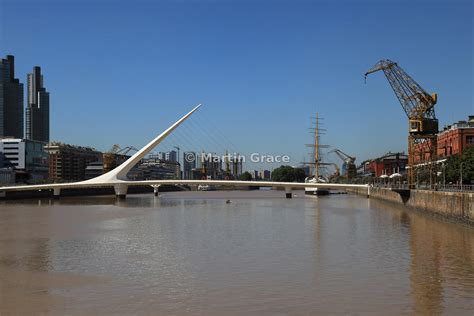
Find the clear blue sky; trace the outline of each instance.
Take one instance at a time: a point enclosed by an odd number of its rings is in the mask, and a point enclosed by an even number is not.
[[[396,61],[428,91],[438,93],[437,115],[441,126],[474,114],[473,94],[473,1],[149,1],[94,1],[0,0],[0,53],[16,55],[18,77],[25,83],[26,74],[35,65],[42,66],[46,85],[51,94],[51,139],[74,144],[89,145],[105,150],[115,144],[140,146],[197,103],[203,102],[202,121],[211,120],[241,152],[288,153],[295,163],[302,160],[306,151],[304,144],[309,142],[309,117],[317,111],[324,117],[327,131],[323,141],[356,156],[358,162],[387,152],[406,150],[407,123],[405,115],[382,73],[373,74],[364,85],[363,73],[383,57]]]

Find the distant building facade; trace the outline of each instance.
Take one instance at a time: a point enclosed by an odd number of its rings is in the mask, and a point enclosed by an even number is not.
[[[258,180],[260,177],[259,171],[257,170],[252,170],[248,172],[251,174],[253,180]]]
[[[270,180],[271,178],[271,172],[268,170],[263,170],[261,173],[261,179],[266,180]]]
[[[13,168],[1,168],[0,166],[0,186],[10,185],[15,184],[16,180],[15,171]]]
[[[85,169],[85,175],[84,177],[87,181],[87,179],[91,179],[99,176],[103,174],[104,174],[104,163],[100,161],[95,161],[97,162],[92,162],[87,165]]]
[[[4,138],[6,139],[0,139],[0,154],[2,157],[2,164],[0,168],[11,168],[15,170],[17,180],[24,182],[34,183],[48,178],[48,156],[44,148],[44,143],[40,142],[22,139]]]
[[[49,178],[54,181],[59,182],[64,181],[68,182],[73,181],[80,181],[85,179],[86,166],[93,162],[97,162],[102,160],[102,153],[92,148],[71,145],[59,143],[51,143],[45,146],[45,150],[49,155]]]
[[[37,66],[33,68],[33,72],[27,75],[28,93],[26,112],[26,139],[35,140],[45,142],[49,142],[50,136],[50,103],[49,94],[44,87],[43,75],[41,73],[41,68]]]
[[[24,101],[23,94],[23,85],[15,76],[15,69],[14,56],[9,55],[4,59],[0,59],[0,137],[9,137],[17,139],[22,139],[24,135],[23,131],[24,127],[23,123],[24,119],[23,103]]]
[[[378,177],[385,175],[389,176],[395,173],[399,173],[401,174],[405,173],[408,162],[408,156],[404,153],[391,153],[389,152],[383,156],[370,160],[364,161],[358,169],[358,175],[368,175]]]
[[[91,179],[106,173],[114,169],[120,165],[127,160],[130,156],[129,155],[119,154],[111,152],[107,152],[102,154],[102,159],[97,161],[92,162],[88,164],[85,169],[85,179]]]
[[[159,155],[151,155],[146,158],[142,159],[139,164],[132,168],[127,175],[128,178],[132,180],[155,180],[176,179],[180,179],[180,164],[176,161],[170,161],[159,158],[165,156],[157,154]]]

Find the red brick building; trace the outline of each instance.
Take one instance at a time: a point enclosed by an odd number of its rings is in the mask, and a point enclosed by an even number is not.
[[[437,151],[438,159],[445,158],[450,156],[459,154],[463,152],[465,148],[469,147],[474,145],[474,115],[470,115],[468,121],[460,121],[444,128],[445,129],[438,134],[437,142],[438,140]]]
[[[363,175],[368,175],[378,177],[385,175],[389,176],[395,173],[404,173],[408,162],[408,156],[404,153],[391,153],[389,152],[383,156],[375,159],[366,161],[361,164],[361,167],[359,167],[358,174]]]
[[[82,147],[59,143],[51,143],[44,147],[45,151],[49,154],[49,179],[56,181],[79,181],[85,179],[85,171],[88,164],[94,162],[102,161],[102,153],[88,147]]]
[[[414,160],[415,164],[417,164],[425,162],[430,161],[430,155],[432,143],[431,140],[425,140],[425,141],[421,143],[415,144],[415,149]]]
[[[451,125],[445,126],[443,130],[437,134],[437,159],[444,159],[452,155],[461,154],[464,150],[466,148],[474,145],[474,115],[470,115],[468,121],[460,121]],[[417,145],[415,148],[415,164],[418,163],[429,160],[429,150],[430,142],[426,142]],[[422,159],[423,155],[422,152],[424,152],[424,159]]]

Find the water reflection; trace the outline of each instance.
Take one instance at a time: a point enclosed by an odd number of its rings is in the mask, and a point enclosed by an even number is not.
[[[454,303],[448,304],[450,308],[446,309],[446,300],[455,301],[464,301],[459,295],[465,295],[474,300],[474,238],[473,229],[462,225],[445,222],[435,219],[417,212],[411,212],[401,211],[391,204],[379,201],[373,201],[372,206],[377,209],[391,212],[392,217],[405,228],[409,229],[411,262],[410,267],[410,279],[412,296],[415,302],[413,306],[413,312],[417,314],[424,314],[428,315],[444,313],[470,313],[474,308],[474,302],[465,306]]]
[[[151,194],[130,196],[125,200],[117,200],[113,197],[65,198],[60,200],[10,201],[0,203],[0,314],[49,313],[157,313],[170,315],[247,313],[254,314],[306,314],[357,313],[472,314],[474,298],[474,229],[442,221],[383,202],[349,195],[311,198],[300,195],[289,201],[276,192],[215,192],[210,194],[190,193],[166,193],[157,198]]]

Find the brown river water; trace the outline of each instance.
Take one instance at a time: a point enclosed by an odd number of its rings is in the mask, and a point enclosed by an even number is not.
[[[84,197],[0,202],[0,315],[48,314],[63,315],[141,314],[164,315],[278,315],[362,314],[381,315],[420,314],[474,315],[474,228],[447,222],[394,205],[353,195],[334,195],[322,197],[306,197],[299,191],[293,199],[285,199],[282,191],[230,191],[226,192],[187,192],[163,193],[158,199],[151,195],[129,195],[125,201],[116,201],[114,197]]]

